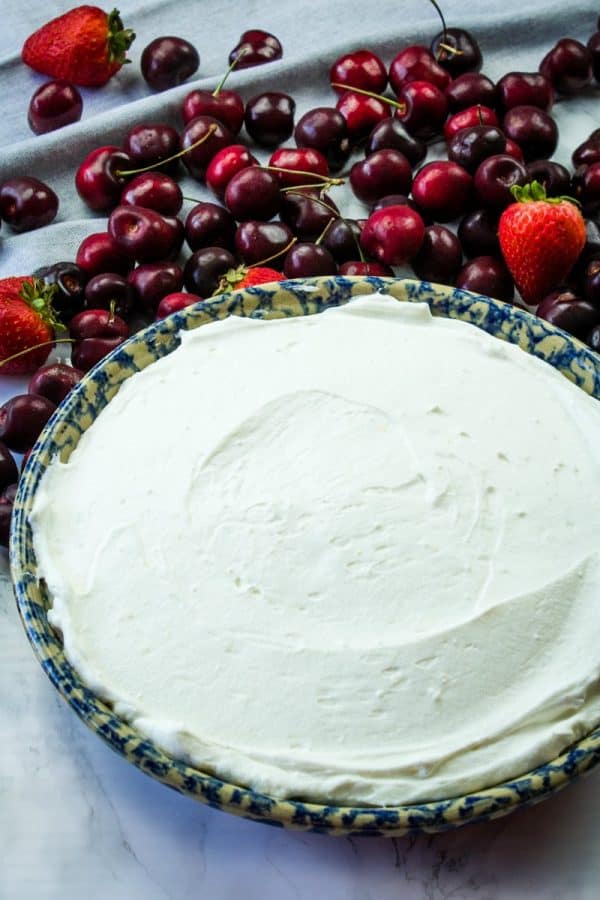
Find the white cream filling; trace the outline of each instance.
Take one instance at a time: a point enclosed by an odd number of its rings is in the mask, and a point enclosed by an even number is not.
[[[343,803],[388,804],[442,798],[492,785],[547,760],[600,722],[600,517],[599,490],[600,405],[545,363],[464,323],[431,316],[427,307],[372,295],[316,316],[268,321],[233,318],[183,334],[181,348],[128,380],[80,441],[67,465],[54,461],[41,480],[31,517],[36,555],[52,596],[51,621],[63,631],[66,653],[87,683],[163,747],[227,779],[281,796]]]

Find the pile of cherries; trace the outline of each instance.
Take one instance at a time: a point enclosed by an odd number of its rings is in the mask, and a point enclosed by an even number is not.
[[[71,363],[46,366],[33,376],[28,393],[12,399],[0,409],[0,490],[0,542],[4,541],[2,506],[11,504],[17,472],[8,450],[27,453],[55,406],[86,371],[142,325],[215,294],[234,269],[267,263],[292,278],[320,275],[388,275],[409,263],[418,278],[459,287],[514,303],[514,284],[500,252],[496,229],[503,209],[513,201],[510,188],[537,179],[551,196],[576,196],[587,219],[588,242],[572,274],[538,307],[539,314],[600,350],[600,233],[595,219],[600,210],[600,128],[573,152],[574,173],[551,159],[559,137],[551,111],[555,95],[570,96],[600,80],[600,30],[585,44],[562,38],[543,59],[537,72],[510,72],[496,83],[480,73],[482,54],[473,36],[463,29],[444,28],[428,47],[412,45],[400,51],[387,69],[374,52],[364,49],[341,56],[331,67],[330,78],[338,102],[310,110],[296,121],[294,98],[277,90],[260,93],[247,101],[221,84],[213,91],[194,89],[182,101],[182,131],[157,122],[132,127],[120,146],[99,146],[82,161],[75,176],[76,191],[93,211],[108,215],[107,228],[83,239],[74,261],[60,262],[32,273],[56,288],[55,309],[72,344]],[[58,203],[51,189],[23,176],[0,185],[0,216],[17,231],[40,226],[52,220]],[[348,170],[349,187],[368,210],[362,220],[342,215],[333,193],[346,179],[340,175],[355,152],[365,152]],[[184,197],[177,180],[184,167],[193,179],[205,183],[215,199],[198,201],[182,216]],[[247,54],[265,49],[265,33],[247,32],[243,38]],[[447,159],[425,162],[429,142],[445,141]],[[267,164],[261,164],[253,153],[271,151]],[[252,35],[259,34],[259,47],[252,48]],[[250,140],[240,140],[242,126]],[[182,260],[183,244],[191,253]],[[280,146],[292,138],[296,146]]]

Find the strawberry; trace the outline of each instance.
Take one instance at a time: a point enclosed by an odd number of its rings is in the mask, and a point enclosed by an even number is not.
[[[8,375],[27,374],[33,372],[45,362],[51,350],[56,322],[51,302],[53,296],[57,289],[55,285],[47,286],[40,281],[28,276],[0,279],[0,375]],[[29,348],[35,348],[28,352],[2,364],[2,361]]]
[[[24,62],[37,71],[55,78],[65,79],[79,86],[102,86],[127,62],[126,54],[136,35],[131,29],[124,29],[118,10],[114,9],[109,15],[97,7],[85,5],[75,8],[48,22],[30,36],[24,44],[21,55]]]
[[[586,239],[585,222],[575,202],[567,197],[547,198],[543,187],[537,181],[523,187],[515,186],[511,189],[517,202],[507,207],[500,218],[498,233],[501,250],[523,300],[530,305],[536,305],[566,277],[583,249]]]
[[[257,265],[249,267],[241,266],[235,269],[229,269],[221,279],[215,293],[218,293],[229,290],[247,288],[255,285],[284,280],[286,276],[282,273],[271,268]]]

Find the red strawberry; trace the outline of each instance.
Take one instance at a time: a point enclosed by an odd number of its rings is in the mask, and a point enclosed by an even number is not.
[[[218,293],[229,290],[235,290],[249,287],[261,284],[284,280],[286,276],[282,272],[266,267],[257,265],[249,267],[241,266],[235,269],[228,270],[219,283],[216,293]]]
[[[498,235],[502,252],[523,300],[530,305],[536,305],[566,277],[583,249],[586,239],[585,222],[575,202],[565,197],[547,198],[544,189],[537,181],[523,187],[514,186],[511,190],[517,201],[505,209],[500,219]]]
[[[124,29],[118,10],[114,9],[109,15],[97,7],[84,5],[73,9],[45,24],[27,39],[22,50],[22,61],[37,71],[55,78],[65,79],[79,86],[102,86],[127,62],[126,54],[136,35],[131,29]]]
[[[46,360],[50,352],[54,335],[53,327],[56,323],[51,303],[52,297],[56,291],[56,286],[47,286],[30,276],[22,276],[0,279],[0,375],[28,374],[40,367]],[[2,364],[2,361],[29,348],[36,348],[10,361]]]

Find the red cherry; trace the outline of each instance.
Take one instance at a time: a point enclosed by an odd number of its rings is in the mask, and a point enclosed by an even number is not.
[[[200,57],[195,47],[187,41],[181,38],[172,36],[164,36],[156,38],[143,49],[140,66],[143,77],[149,86],[156,91],[162,91],[180,85],[196,72],[200,64]]]
[[[349,137],[354,143],[366,138],[378,123],[390,117],[390,105],[377,98],[351,92],[346,92],[341,96],[336,105],[337,110],[342,114],[345,120]]]
[[[234,91],[223,89],[216,94],[207,90],[196,89],[190,92],[183,101],[182,110],[183,121],[186,125],[199,116],[210,116],[225,125],[234,136],[240,131],[244,118],[244,102],[238,93]]]
[[[267,221],[278,213],[281,203],[281,197],[279,181],[276,175],[262,168],[255,166],[251,166],[241,170],[230,180],[225,193],[225,204],[235,219],[242,221],[254,219]]]
[[[554,92],[551,81],[544,75],[538,72],[531,73],[525,72],[509,72],[500,79],[497,85],[497,91],[501,108],[505,112],[517,106],[525,105],[538,107],[547,112],[551,109],[554,99]]]
[[[443,92],[433,84],[425,81],[410,81],[403,86],[398,95],[399,101],[404,104],[405,109],[397,109],[395,115],[402,123],[409,134],[424,141],[441,133],[448,111],[448,102]]]
[[[188,214],[185,224],[185,238],[192,251],[208,247],[221,247],[228,250],[233,249],[236,226],[235,221],[229,210],[211,202],[203,201],[192,208]]]
[[[133,289],[141,307],[146,312],[154,313],[163,297],[181,290],[183,285],[183,271],[177,264],[160,262],[142,264],[132,271],[128,277],[128,281]]]
[[[132,258],[142,262],[149,262],[166,259],[174,251],[178,238],[174,224],[153,210],[135,206],[118,206],[111,214],[108,221],[108,231],[122,250]]]
[[[282,45],[274,35],[258,29],[247,30],[242,34],[238,43],[229,54],[229,64],[236,62],[236,68],[241,69],[271,62],[281,58],[283,54]]]
[[[523,152],[521,148],[516,142],[509,138],[506,138],[506,142],[504,151],[504,155],[507,155],[511,157],[520,162],[524,162],[524,156]]]
[[[197,295],[185,292],[173,292],[162,298],[158,306],[156,313],[156,320],[159,320],[175,313],[183,310],[189,306],[201,301],[203,299]]]
[[[81,118],[83,107],[83,103],[80,93],[74,85],[64,80],[53,80],[43,84],[36,90],[31,99],[28,111],[28,122],[31,129],[37,134],[47,133],[75,122]]]
[[[444,91],[449,104],[449,108],[453,113],[478,104],[492,108],[496,106],[498,97],[496,85],[486,76],[478,72],[466,72],[453,80]]]
[[[133,266],[133,262],[117,243],[109,233],[105,232],[91,234],[83,239],[76,254],[76,264],[91,277],[100,273],[110,272],[127,275]]]
[[[411,81],[428,81],[443,91],[450,84],[451,75],[440,66],[428,48],[418,45],[412,45],[399,52],[390,65],[389,78],[390,84],[394,92],[398,95],[405,84]]]
[[[412,183],[412,172],[410,164],[404,155],[397,150],[389,149],[383,149],[375,152],[365,159],[354,164],[350,173],[350,179],[352,190],[357,197],[364,202],[371,205],[383,197],[393,192],[409,194]]]
[[[546,54],[539,67],[540,72],[547,77],[558,92],[567,95],[574,95],[592,82],[592,56],[590,50],[584,45],[578,41],[570,38],[563,38]]]
[[[227,186],[232,177],[243,169],[253,165],[258,165],[258,160],[253,156],[245,145],[239,144],[232,144],[218,151],[208,165],[205,176],[206,184],[219,199],[223,200]]]
[[[59,205],[59,200],[56,194],[49,186],[35,178],[28,176],[14,176],[0,184],[0,216],[15,232],[27,232],[50,224],[56,216]]]
[[[162,162],[166,159],[172,157],[180,151],[181,145],[180,135],[175,128],[164,124],[143,124],[132,127],[125,137],[123,144],[123,150],[130,156],[135,168],[139,167],[154,166],[160,171],[170,174],[176,172],[179,166],[179,160],[175,159],[167,163]]]
[[[11,450],[17,453],[25,453],[33,446],[43,428],[56,408],[55,404],[45,397],[34,394],[15,395],[0,407],[0,440]]]
[[[384,264],[375,262],[355,261],[347,261],[339,265],[338,274],[345,276],[364,276],[387,277],[393,276],[393,270],[388,266]]]
[[[139,175],[126,185],[121,196],[121,204],[139,206],[150,209],[167,216],[176,216],[181,209],[183,202],[183,195],[180,187],[172,178],[159,172],[147,172]]]
[[[367,49],[360,49],[344,55],[334,62],[330,70],[330,83],[343,85],[343,87],[333,87],[339,95],[346,89],[358,88],[379,94],[383,93],[387,84],[387,72],[383,63],[376,54]]]
[[[365,252],[387,265],[402,265],[416,255],[424,239],[425,227],[421,216],[408,206],[397,205],[385,207],[374,212],[370,215],[361,233],[360,242]]]
[[[90,208],[95,211],[105,211],[115,206],[119,201],[122,189],[127,180],[127,176],[119,175],[120,171],[129,171],[132,167],[132,160],[124,151],[117,147],[108,145],[98,148],[90,152],[85,158],[77,170],[75,178],[75,184],[77,192]]]
[[[466,212],[470,207],[473,196],[473,178],[463,167],[452,161],[437,161],[425,165],[416,175],[413,184],[413,196],[419,206],[433,217],[437,222],[448,222]]]
[[[311,148],[279,148],[271,155],[268,166],[292,171],[283,171],[274,173],[279,180],[281,187],[296,186],[313,183],[317,184],[327,178],[329,171],[327,160],[319,151]],[[318,178],[313,178],[305,172],[314,173]]]
[[[499,126],[499,121],[494,109],[481,105],[476,105],[460,111],[449,118],[444,126],[444,138],[448,142],[455,133],[464,128],[481,125],[490,125]]]
[[[216,153],[224,147],[233,143],[233,134],[227,127],[213,117],[207,116],[198,116],[187,125],[182,134],[182,148],[188,150],[182,158],[184,164],[191,175],[199,180],[204,178],[207,166]],[[192,149],[188,149],[197,143],[199,144]]]
[[[52,363],[42,367],[35,372],[29,382],[28,393],[35,394],[45,397],[57,406],[81,379],[84,373],[80,370],[72,366],[59,363]]]
[[[107,310],[84,310],[72,319],[69,326],[70,335],[75,341],[72,350],[72,362],[81,370],[86,372],[110,352],[122,343],[129,335],[129,328],[123,319]]]

